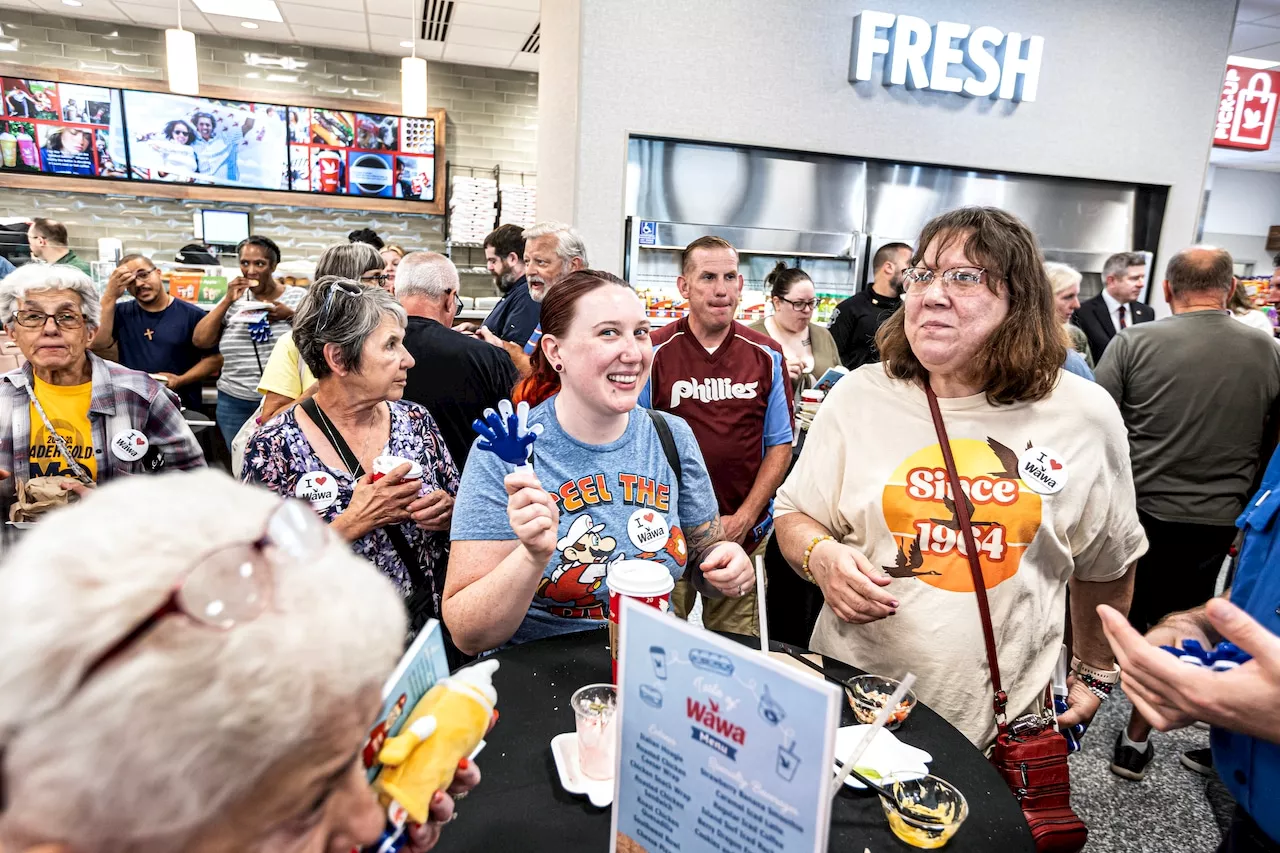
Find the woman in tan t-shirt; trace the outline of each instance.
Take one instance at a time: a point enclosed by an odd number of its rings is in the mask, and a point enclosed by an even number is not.
[[[1067,586],[1071,588],[1074,653],[1082,662],[1061,725],[1090,721],[1118,672],[1094,608],[1101,603],[1127,605],[1132,589],[1131,565],[1147,548],[1137,514],[1125,430],[1118,411],[1104,389],[1060,370],[1066,352],[1040,250],[1027,226],[998,208],[961,208],[927,223],[905,278],[904,308],[887,321],[876,338],[884,363],[865,365],[836,384],[817,414],[798,462],[776,497],[776,537],[789,563],[820,586],[826,600],[810,642],[812,649],[886,676],[918,675],[916,694],[983,749],[993,742],[996,730],[984,641],[963,537],[924,389],[927,382],[936,393],[967,502],[992,616],[1010,717],[1038,708],[1063,644]],[[1054,466],[1054,476],[1038,480],[1021,461]]]

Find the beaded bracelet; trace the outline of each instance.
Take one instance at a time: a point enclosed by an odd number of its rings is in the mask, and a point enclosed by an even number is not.
[[[1101,700],[1105,700],[1109,698],[1114,686],[1114,684],[1103,681],[1086,672],[1077,672],[1076,677],[1096,696]]]
[[[817,582],[810,570],[810,560],[813,549],[820,543],[827,540],[834,541],[834,537],[827,535],[823,535],[815,537],[805,550],[803,559],[802,572],[806,580],[816,585]]]

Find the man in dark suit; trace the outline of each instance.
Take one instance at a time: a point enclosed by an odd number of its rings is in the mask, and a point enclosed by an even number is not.
[[[1104,291],[1097,296],[1082,303],[1072,316],[1072,322],[1085,332],[1095,362],[1100,362],[1104,351],[1115,335],[1129,326],[1154,320],[1154,309],[1139,301],[1144,284],[1146,265],[1145,255],[1134,252],[1120,252],[1109,257],[1103,266]]]

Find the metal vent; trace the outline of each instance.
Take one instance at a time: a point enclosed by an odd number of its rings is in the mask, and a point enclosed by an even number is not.
[[[421,34],[422,39],[426,41],[444,42],[446,40],[454,6],[454,0],[424,0],[423,15]]]
[[[540,21],[535,27],[521,49],[521,52],[533,54],[538,54],[540,47]]]

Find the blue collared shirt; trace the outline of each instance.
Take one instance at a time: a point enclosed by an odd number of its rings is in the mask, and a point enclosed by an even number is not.
[[[1246,531],[1231,591],[1231,600],[1274,634],[1280,635],[1280,452],[1273,456],[1260,489],[1237,520],[1237,525]],[[1238,803],[1273,841],[1280,841],[1280,811],[1275,808],[1276,791],[1280,791],[1280,745],[1215,727],[1211,733],[1214,765],[1220,777]]]

